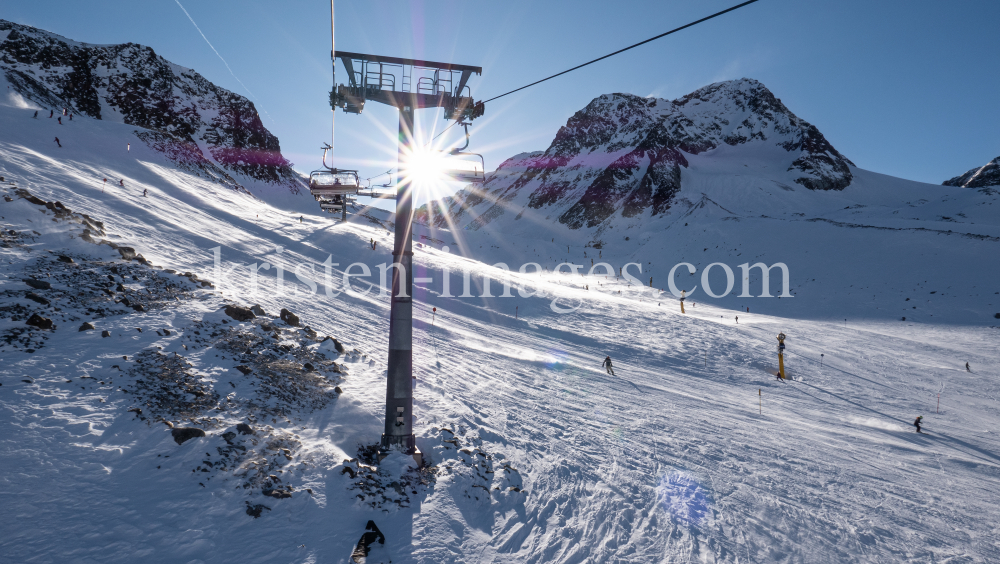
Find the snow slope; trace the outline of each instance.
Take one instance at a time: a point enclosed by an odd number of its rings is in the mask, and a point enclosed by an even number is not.
[[[694,194],[670,226],[614,225],[647,247],[610,239],[600,252],[573,231],[554,232],[547,245],[538,231],[423,231],[416,251],[417,282],[414,355],[417,442],[433,463],[422,475],[405,470],[405,460],[389,460],[378,475],[364,463],[362,446],[377,442],[382,426],[388,298],[377,294],[327,296],[324,290],[344,291],[339,274],[353,261],[372,265],[373,277],[353,280],[358,291],[378,285],[377,264],[391,261],[388,216],[359,209],[345,226],[322,214],[277,207],[182,168],[142,143],[122,151],[137,127],[83,117],[61,127],[12,104],[0,108],[0,193],[5,246],[0,247],[0,332],[25,331],[23,315],[37,312],[54,319],[56,330],[31,330],[0,344],[0,499],[7,515],[0,526],[0,555],[16,562],[346,562],[370,519],[387,537],[368,562],[704,562],[995,561],[999,560],[998,330],[981,310],[997,306],[992,195],[909,183],[852,168],[853,184],[841,191],[799,193],[719,171],[735,161],[712,151],[690,160]],[[754,299],[751,313],[695,296],[682,316],[675,299],[610,278],[552,275],[557,261],[596,251],[615,266],[656,253],[657,269],[723,241],[737,249],[713,257],[775,259],[768,250],[775,239],[793,248],[793,299]],[[516,278],[545,297],[446,298],[440,281],[448,268],[453,295],[462,289],[461,269],[472,271],[472,294],[482,295],[482,274],[499,276],[491,261],[528,256],[530,245],[550,272]],[[215,289],[121,257],[116,250],[80,240],[82,226],[18,196],[15,187],[103,223],[102,240],[133,248],[155,266],[215,281]],[[879,295],[919,299],[929,312],[914,321],[854,304],[845,283],[885,286]],[[768,191],[793,198],[819,197],[829,213],[807,222],[765,196]],[[168,382],[183,372],[177,401],[190,415],[154,406],[149,382]],[[964,235],[924,231],[949,209],[964,210]],[[840,271],[849,255],[859,255],[867,268],[810,284],[800,272]],[[793,382],[775,381],[775,333],[789,334],[786,366]],[[220,311],[226,304],[261,305],[270,315],[239,323]],[[205,430],[208,436],[177,444],[162,420]],[[921,251],[937,259],[971,260],[981,273],[923,264]],[[287,271],[281,292],[273,268],[261,270],[254,296],[247,265],[266,261]],[[727,211],[712,201],[737,190],[753,212]],[[324,377],[297,395],[280,386],[308,384],[304,361],[317,362]],[[283,307],[300,316],[319,338],[274,318]],[[318,296],[290,273],[308,261]],[[147,302],[143,312],[113,303],[124,295]],[[215,278],[212,248],[218,246],[227,271]],[[338,263],[328,284],[319,265],[329,256]],[[240,422],[250,422],[257,434],[226,436]],[[53,280],[50,290],[32,290],[23,279]],[[916,435],[909,423],[924,414],[927,435]],[[552,298],[563,307],[582,304],[574,313],[554,314]],[[279,500],[263,493],[290,486],[291,497]],[[599,366],[606,354],[615,359],[615,377]],[[343,354],[321,339],[328,334],[345,345]],[[102,187],[103,178],[126,178],[124,186]],[[860,313],[844,325],[841,311]],[[236,445],[255,454],[242,459]],[[96,330],[76,331],[87,320]]]
[[[730,309],[825,320],[859,318],[902,321],[995,324],[1000,305],[999,264],[994,260],[1000,243],[1000,191],[990,186],[940,186],[894,178],[857,168],[830,145],[816,128],[796,116],[758,81],[746,79],[710,85],[675,101],[616,94],[600,96],[574,115],[544,152],[522,153],[501,164],[481,188],[466,187],[454,196],[422,207],[419,217],[427,237],[454,242],[483,261],[517,266],[533,260],[549,268],[570,261],[589,271],[592,262],[610,258],[616,268],[631,261],[642,265],[631,270],[641,283],[666,291],[670,272],[679,263],[688,262],[698,270],[691,276],[682,266],[675,283],[697,301],[706,299],[702,274],[713,263],[723,263],[735,273],[734,291],[714,303]],[[759,269],[750,274],[750,292],[743,292],[740,264],[788,265],[794,299],[763,299]],[[716,296],[728,285],[724,269],[716,265],[708,278]],[[780,294],[773,271],[771,294]]]

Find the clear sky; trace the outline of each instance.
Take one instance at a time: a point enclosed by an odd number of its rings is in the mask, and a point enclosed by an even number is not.
[[[565,120],[599,94],[617,92],[675,98],[715,81],[748,77],[760,80],[799,117],[816,125],[836,147],[860,167],[913,180],[937,183],[1000,156],[1000,2],[995,0],[946,2],[927,0],[762,0],[735,12],[489,104],[485,116],[474,123],[471,149],[484,152],[488,171],[518,152],[545,149]],[[0,18],[45,29],[79,41],[102,44],[132,42],[150,45],[159,54],[255,101],[267,127],[279,137],[284,155],[304,173],[319,166],[320,145],[330,139],[329,3],[322,1],[180,0],[184,7],[233,72],[209,46],[175,0],[0,0]],[[337,0],[337,49],[483,66],[484,74],[470,82],[475,99],[488,98],[736,4],[739,0],[555,1]],[[370,103],[362,116],[337,113],[337,167],[358,167],[364,178],[387,169],[395,160],[396,111]],[[417,118],[428,128],[448,125],[435,110],[420,110]]]

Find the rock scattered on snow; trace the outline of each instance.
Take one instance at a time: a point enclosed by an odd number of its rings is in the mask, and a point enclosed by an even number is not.
[[[224,313],[227,315],[237,321],[244,322],[249,321],[256,318],[256,316],[249,308],[231,305],[226,305]]]
[[[110,331],[106,330],[103,330],[101,334],[102,338],[106,338],[111,336],[111,335]]]
[[[29,292],[24,296],[30,300],[43,305],[49,305],[50,301],[38,295],[33,292]]]
[[[299,326],[299,318],[294,314],[288,310],[283,307],[280,312],[280,319],[284,321],[291,326]]]
[[[253,428],[249,425],[245,423],[240,423],[235,426],[237,430],[240,434],[247,435],[251,435],[255,434]]]
[[[198,437],[205,437],[206,435],[205,431],[199,428],[185,427],[174,427],[171,431],[172,436],[179,446],[188,440]]]
[[[42,317],[37,314],[32,314],[26,322],[27,325],[33,326],[37,327],[41,329],[50,329],[53,327],[53,323],[51,319],[46,318]]]
[[[250,308],[251,312],[260,317],[266,317],[267,315],[265,311],[259,304],[256,304]]]
[[[44,290],[51,289],[51,285],[48,281],[33,279],[29,278],[22,281],[29,286],[35,289]]]
[[[252,504],[251,505],[249,501],[245,501],[246,505],[246,511],[247,515],[257,518],[261,516],[263,510],[265,509],[270,511],[270,508],[262,504]]]
[[[84,322],[81,326],[78,331],[80,332],[90,330],[94,330],[95,326],[92,324],[88,322]]]

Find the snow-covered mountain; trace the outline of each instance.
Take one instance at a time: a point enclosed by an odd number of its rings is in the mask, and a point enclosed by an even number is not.
[[[427,465],[417,469],[401,454],[379,462],[371,455],[383,429],[389,302],[378,267],[393,262],[390,214],[355,207],[346,224],[310,205],[298,213],[240,192],[198,166],[198,152],[181,158],[138,136],[174,134],[110,119],[33,119],[36,102],[0,73],[0,135],[0,502],[0,560],[15,562],[121,562],[546,563],[999,561],[1000,373],[998,191],[920,184],[847,166],[849,185],[817,190],[815,182],[841,182],[833,166],[792,166],[797,161],[819,163],[824,156],[769,143],[781,135],[681,154],[680,188],[663,210],[624,217],[625,201],[596,228],[558,221],[573,206],[600,211],[578,198],[530,209],[526,187],[516,211],[474,224],[475,209],[458,225],[417,227],[414,249],[414,433]],[[677,282],[690,291],[685,314],[664,287],[669,267],[683,259],[703,270],[712,262],[788,262],[793,299],[743,298],[705,299],[704,280],[680,272]],[[556,264],[594,260],[617,267],[641,262],[642,284],[604,272],[553,273]],[[543,272],[510,273],[511,291],[504,298],[501,262],[538,261]],[[784,362],[790,381],[776,381],[775,334],[788,334]],[[506,175],[523,177],[541,154],[525,154],[503,166]],[[613,357],[615,375],[600,366],[604,355]],[[554,302],[579,307],[557,315]],[[923,414],[923,435],[910,425]]]
[[[93,45],[74,41],[36,28],[0,20],[0,69],[13,91],[23,101],[59,115],[65,109],[70,113],[137,126],[148,131],[137,131],[138,138],[186,169],[211,177],[235,190],[248,191],[247,185],[260,183],[272,191],[300,193],[301,180],[281,153],[278,139],[265,128],[253,103],[241,96],[213,84],[195,71],[174,64],[157,55],[151,47],[130,43],[115,45]]]
[[[480,190],[468,189],[446,203],[453,222],[476,229],[489,222],[521,217],[525,213],[543,214],[573,229],[586,228],[600,234],[619,218],[660,218],[670,210],[683,186],[683,170],[690,168],[689,158],[724,147],[747,147],[768,152],[776,179],[814,191],[841,191],[852,182],[852,163],[835,149],[814,126],[796,116],[760,82],[751,79],[714,83],[674,101],[623,94],[601,95],[569,119],[545,152],[521,154],[503,163]],[[428,220],[444,226],[443,214]],[[440,210],[441,204],[431,204],[431,210]]]
[[[979,188],[993,186],[1000,186],[1000,156],[983,166],[971,169],[965,173],[943,182],[943,185],[950,186],[955,186],[967,188]]]

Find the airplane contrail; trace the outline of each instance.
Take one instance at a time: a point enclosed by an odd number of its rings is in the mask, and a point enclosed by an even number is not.
[[[231,74],[244,88],[253,98],[257,98],[235,74],[225,60],[214,47],[193,19],[187,11],[179,1],[180,0],[175,0],[175,1],[191,22],[199,33],[217,56],[220,58]]]

